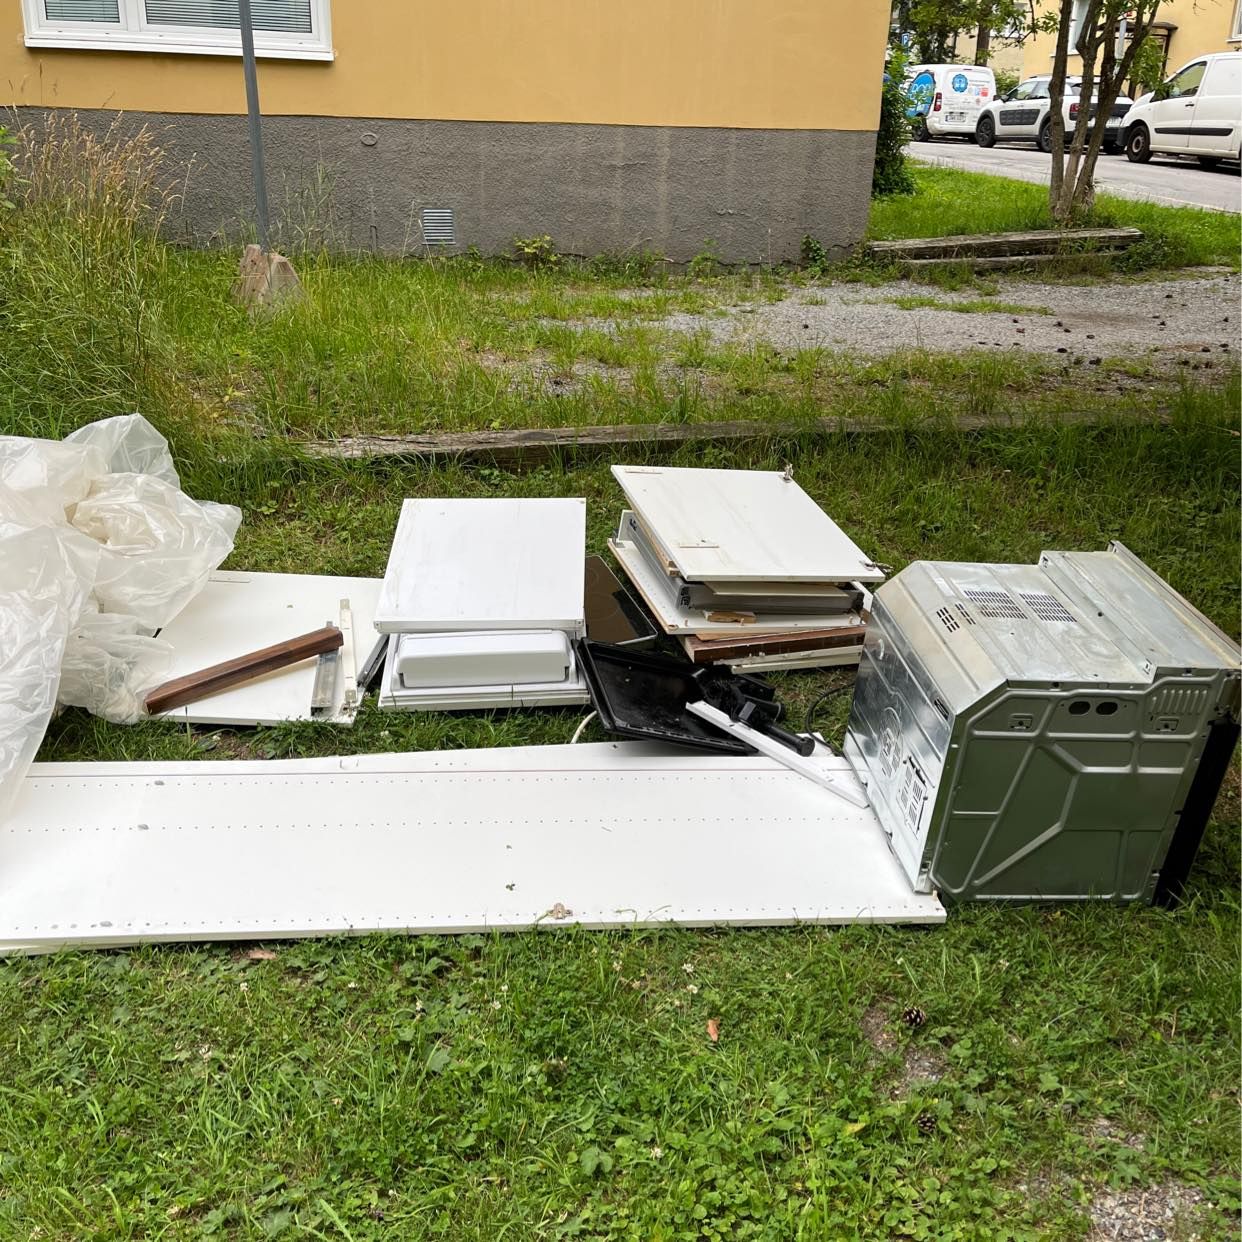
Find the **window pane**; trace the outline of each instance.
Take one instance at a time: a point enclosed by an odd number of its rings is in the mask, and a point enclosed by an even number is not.
[[[64,21],[118,23],[120,19],[119,8],[119,0],[43,0],[46,19],[51,22]]]
[[[144,0],[147,22],[153,25],[193,26],[238,29],[240,24],[238,0]],[[311,15],[311,0],[251,0],[254,30],[312,34]]]

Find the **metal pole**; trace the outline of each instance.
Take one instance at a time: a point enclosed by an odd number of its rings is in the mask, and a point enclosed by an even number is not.
[[[248,116],[248,124],[259,243],[264,254],[270,252],[270,222],[265,177],[252,17],[251,0],[238,0],[240,25]]]

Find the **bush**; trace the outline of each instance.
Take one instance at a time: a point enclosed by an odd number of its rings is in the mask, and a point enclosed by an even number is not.
[[[909,123],[906,113],[907,101],[903,88],[904,60],[895,54],[891,59],[885,75],[882,93],[880,119],[877,135],[872,187],[872,196],[914,193],[915,186],[907,165],[903,147],[909,139]]]
[[[1021,76],[1017,73],[1003,70],[996,70],[994,74],[997,97],[1003,96],[1017,87]]]

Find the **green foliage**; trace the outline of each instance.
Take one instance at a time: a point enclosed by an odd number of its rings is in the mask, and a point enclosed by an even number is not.
[[[998,97],[1006,94],[1016,88],[1020,80],[1020,73],[996,69],[994,75],[996,86],[996,93]]]
[[[872,187],[872,196],[904,195],[914,193],[914,182],[906,161],[904,147],[910,136],[909,121],[906,114],[908,103],[903,89],[904,59],[895,53],[890,59],[882,90],[880,118],[877,132]]]
[[[11,187],[14,176],[14,168],[12,156],[12,150],[16,144],[16,139],[4,126],[0,124],[0,210],[12,210],[16,204],[7,196],[11,191]]]
[[[691,279],[699,280],[712,278],[722,273],[725,269],[719,254],[718,244],[712,239],[708,239],[704,242],[703,249],[691,259],[687,266],[687,274]]]
[[[801,265],[812,275],[822,275],[831,267],[831,261],[826,248],[815,238],[807,233],[802,240],[800,254]]]
[[[561,257],[551,236],[545,234],[526,238],[515,237],[513,241],[513,253],[515,258],[525,266],[537,269],[554,269],[560,265]]]
[[[953,60],[952,49],[958,38],[974,36],[982,23],[992,31],[1023,29],[1030,25],[1032,11],[1025,0],[896,0],[897,35],[911,45],[921,63],[943,63]]]
[[[1165,69],[1165,55],[1162,43],[1149,35],[1144,39],[1137,52],[1131,69],[1130,78],[1140,88],[1139,93],[1155,90],[1163,80]]]

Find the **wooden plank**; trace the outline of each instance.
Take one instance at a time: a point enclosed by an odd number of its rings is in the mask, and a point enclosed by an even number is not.
[[[807,631],[756,637],[718,638],[705,638],[694,635],[684,636],[682,644],[693,663],[707,663],[767,655],[774,655],[823,650],[838,647],[858,647],[865,635],[865,625],[859,624],[832,630]]]
[[[155,714],[196,701],[216,692],[251,680],[264,674],[341,647],[343,643],[342,631],[336,626],[327,626],[233,658],[169,681],[151,691],[146,697],[145,704],[148,714]]]
[[[873,257],[895,259],[936,258],[940,259],[1064,252],[1075,252],[1082,248],[1125,248],[1142,239],[1143,234],[1138,228],[1116,228],[1053,229],[1022,232],[907,239],[870,242],[864,250]]]
[[[488,463],[500,466],[535,466],[570,456],[577,460],[615,456],[619,450],[669,450],[688,445],[823,439],[830,436],[902,432],[941,427],[964,432],[1020,426],[1049,419],[1047,414],[1001,414],[959,415],[950,420],[898,424],[878,418],[836,417],[793,423],[749,421],[708,422],[689,424],[631,424],[435,434],[348,436],[339,439],[301,442],[302,451],[316,458],[370,462],[389,458]],[[1102,420],[1098,411],[1057,413],[1057,423],[1092,423]]]
[[[899,261],[904,271],[916,271],[943,266],[947,263],[959,263],[977,271],[1029,268],[1033,266],[1063,262],[1068,255],[1062,253],[1004,256],[989,256],[946,258],[904,259]],[[1113,251],[1096,251],[1092,252],[1102,258],[1112,257]]]

